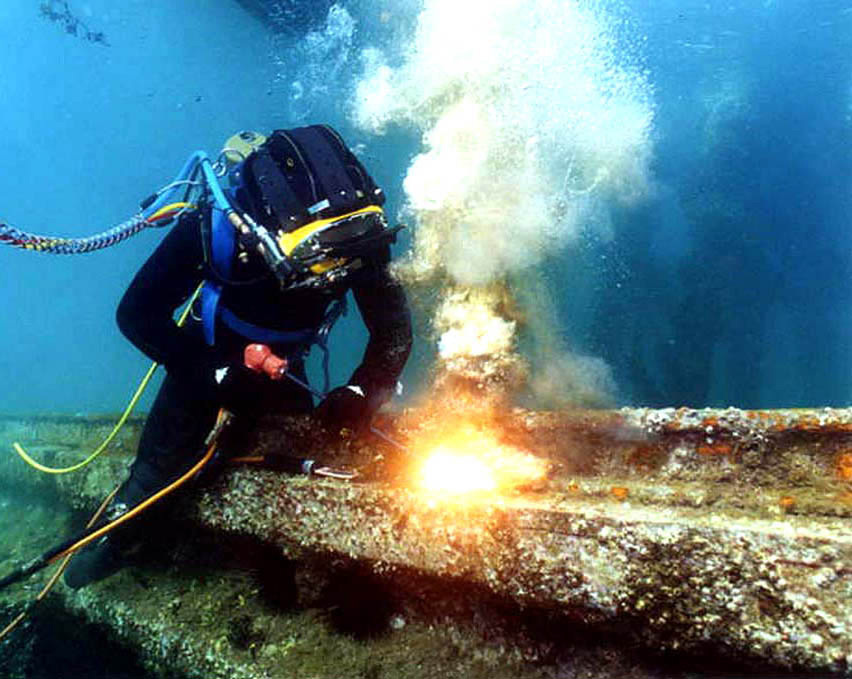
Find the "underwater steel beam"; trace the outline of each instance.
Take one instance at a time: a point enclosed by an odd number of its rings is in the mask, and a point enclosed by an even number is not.
[[[852,601],[852,545],[848,519],[759,519],[674,507],[656,508],[593,500],[551,493],[455,506],[430,501],[408,490],[285,479],[269,473],[239,471],[229,474],[220,489],[201,498],[198,516],[204,524],[229,532],[249,534],[280,546],[286,553],[296,556],[303,550],[341,554],[369,562],[379,574],[402,568],[478,583],[525,606],[570,611],[574,619],[619,630],[652,648],[702,652],[710,647],[733,658],[764,661],[784,667],[847,671],[852,660],[850,605]]]
[[[261,438],[291,450],[358,461],[376,479],[354,484],[284,476],[275,472],[245,468],[228,471],[190,502],[191,519],[224,535],[249,536],[275,546],[288,556],[334,554],[361,561],[378,574],[394,577],[407,571],[478,585],[522,608],[561,612],[605,633],[619,634],[647,648],[719,655],[734,661],[852,675],[852,411],[844,409],[749,411],[730,409],[633,409],[545,413],[515,410],[500,417],[503,438],[550,461],[553,471],[548,480],[535,487],[469,501],[447,502],[406,485],[403,475],[381,475],[392,454],[374,442],[332,448],[315,436],[308,420],[291,419],[264,432]],[[69,429],[56,423],[31,421],[28,427],[0,421],[0,442],[5,445],[11,431],[46,450],[62,442],[51,454],[57,464],[78,455]],[[85,476],[58,480],[60,492],[76,505],[91,505],[117,477],[127,457],[115,456]],[[430,423],[412,410],[384,422],[396,437],[413,442]],[[0,478],[8,475],[9,459],[0,466]]]

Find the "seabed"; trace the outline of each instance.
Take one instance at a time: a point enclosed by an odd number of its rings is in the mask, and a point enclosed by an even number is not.
[[[149,677],[241,678],[440,677],[669,677],[801,673],[852,677],[852,410],[628,409],[610,411],[537,412],[515,409],[500,415],[500,441],[546,460],[548,476],[508,490],[450,499],[427,494],[413,482],[411,456],[374,437],[330,442],[315,432],[309,419],[283,418],[266,421],[254,439],[232,453],[283,451],[356,466],[362,473],[356,482],[300,477],[244,466],[224,468],[184,495],[168,522],[128,570],[77,593],[59,584],[25,625],[0,644],[0,664],[8,678],[41,676],[59,630],[86,655],[118,654]],[[52,477],[34,472],[10,451],[17,440],[35,457],[56,467],[76,462],[106,435],[115,421],[110,418],[0,417],[0,495],[4,519],[0,575],[39,554],[82,523],[123,476],[138,439],[141,421],[131,421],[108,454],[77,474]],[[383,416],[379,427],[399,441],[417,441],[436,424],[414,410]],[[1,627],[32,599],[45,575],[0,592]]]

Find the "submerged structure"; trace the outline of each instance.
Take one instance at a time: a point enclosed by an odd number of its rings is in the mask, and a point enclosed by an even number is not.
[[[328,442],[307,419],[274,419],[232,453],[297,454],[359,469],[356,482],[309,478],[241,465],[219,470],[186,494],[174,520],[130,569],[77,593],[59,585],[27,627],[1,642],[0,657],[13,676],[36,676],[40,628],[60,618],[66,634],[97,633],[154,676],[195,677],[698,676],[729,668],[852,674],[852,409],[744,411],[734,408],[539,412],[518,409],[472,418],[414,409],[386,417],[376,425],[384,435]],[[135,445],[139,422],[129,427],[114,452],[75,476],[38,475],[10,454],[0,464],[0,494],[10,517],[23,506],[38,521],[0,551],[0,569],[10,571],[79,523],[119,481]],[[57,466],[74,461],[113,423],[104,418],[41,418],[0,420],[0,446],[20,441],[32,454]],[[35,595],[30,582],[3,591],[0,609],[10,619]],[[58,505],[78,511],[71,521],[57,522]],[[41,501],[53,509],[39,516]]]

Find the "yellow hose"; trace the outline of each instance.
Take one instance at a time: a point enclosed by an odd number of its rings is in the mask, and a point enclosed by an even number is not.
[[[32,608],[46,597],[65,570],[74,553],[69,553],[64,556],[62,562],[49,579],[35,599],[14,619],[0,632],[0,642],[23,621],[27,616]],[[86,526],[87,529],[92,527],[103,513],[116,494],[120,486],[118,486],[110,493],[102,503],[97,511],[90,519]]]
[[[156,221],[165,215],[177,212],[181,210],[192,209],[196,207],[195,205],[187,202],[177,202],[162,207],[148,217],[147,221],[152,222]]]
[[[135,506],[129,511],[50,558],[48,563],[53,563],[57,560],[74,553],[83,547],[131,519],[156,502],[182,485],[202,469],[212,458],[215,452],[219,433],[232,417],[228,411],[220,409],[218,413],[216,423],[205,443],[208,447],[203,457],[179,478]]]
[[[54,468],[43,465],[31,457],[17,441],[13,443],[14,450],[28,465],[44,473],[53,474],[62,474],[74,472],[88,465],[101,454],[113,440],[129,417],[145,390],[159,365],[157,362],[153,362],[135,392],[124,412],[111,432],[97,448],[84,460],[71,466],[63,468]],[[183,326],[191,311],[193,305],[203,287],[203,281],[196,289],[183,311],[177,322],[178,327]]]
[[[32,608],[48,594],[66,568],[70,560],[78,550],[134,517],[164,496],[172,492],[195,475],[212,459],[221,431],[230,421],[231,413],[221,408],[218,413],[216,423],[205,441],[207,449],[203,457],[179,478],[153,495],[135,506],[129,511],[50,558],[48,564],[53,563],[62,558],[62,562],[37,596],[34,601],[0,632],[0,642],[24,620]],[[95,524],[119,490],[120,485],[109,494],[89,521],[86,528],[90,528]]]

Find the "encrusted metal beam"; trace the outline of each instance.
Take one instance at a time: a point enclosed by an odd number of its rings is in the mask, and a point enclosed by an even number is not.
[[[408,446],[403,453],[377,439],[350,439],[331,446],[306,419],[270,420],[248,446],[252,451],[313,455],[360,466],[364,480],[355,484],[285,476],[269,470],[238,468],[226,471],[191,502],[191,520],[219,534],[258,540],[295,559],[314,559],[323,554],[362,563],[379,577],[400,581],[416,576],[469,584],[524,609],[541,611],[630,641],[639,648],[714,655],[738,662],[852,675],[852,411],[843,409],[761,411],[666,409],[545,413],[516,410],[499,415],[499,441],[548,461],[550,476],[523,487],[469,497],[439,497],[416,486],[414,476],[422,451],[417,444],[445,425],[438,415],[412,410],[384,420],[381,426]],[[73,423],[31,422],[25,425],[0,422],[0,439],[9,439],[11,431],[50,452],[56,464],[76,456]],[[115,478],[126,457],[117,457],[76,480],[60,479],[57,486],[74,504],[91,505]],[[5,461],[0,473],[20,477]],[[576,629],[565,630],[565,644]]]

